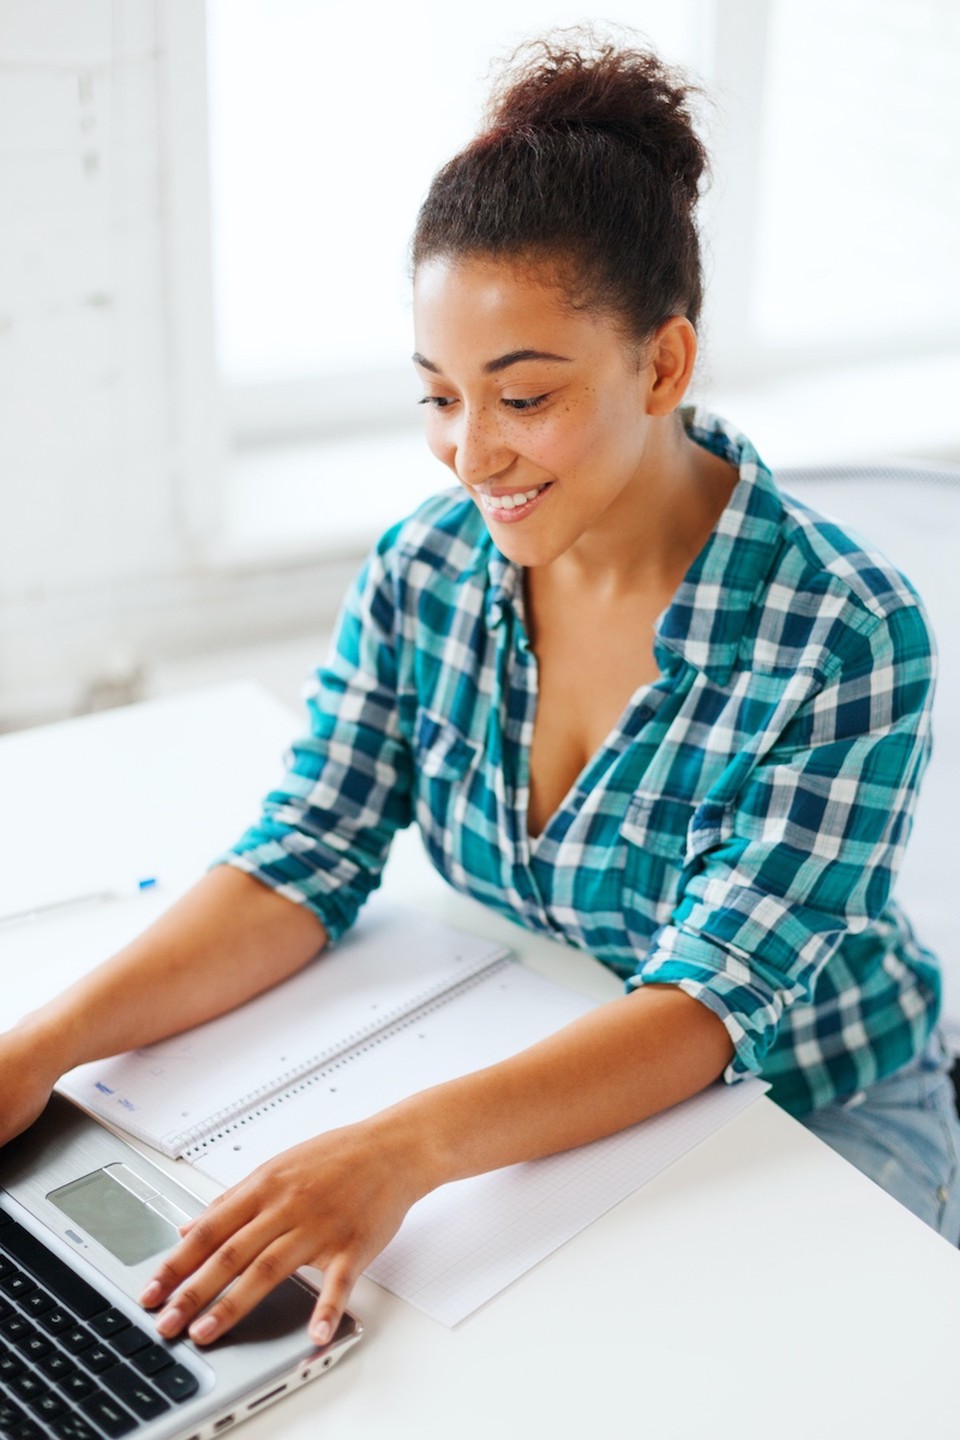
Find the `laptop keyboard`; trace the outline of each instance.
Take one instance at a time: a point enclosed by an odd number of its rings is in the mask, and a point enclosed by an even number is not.
[[[139,1327],[0,1207],[0,1435],[6,1440],[96,1440],[124,1436],[191,1397],[198,1390],[198,1380],[154,1335]]]

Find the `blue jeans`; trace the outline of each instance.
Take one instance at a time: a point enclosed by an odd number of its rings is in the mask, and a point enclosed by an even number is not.
[[[960,1130],[953,1087],[948,1073],[951,1062],[937,1033],[922,1054],[900,1070],[839,1104],[823,1108],[801,1118],[803,1125],[955,1245],[960,1239]]]

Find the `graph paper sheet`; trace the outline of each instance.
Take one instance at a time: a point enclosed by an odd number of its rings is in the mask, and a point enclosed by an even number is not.
[[[457,1324],[758,1098],[767,1087],[760,1082],[748,1079],[734,1086],[717,1086],[629,1130],[569,1152],[447,1185],[415,1205],[395,1239],[367,1271],[376,1282],[446,1325]]]

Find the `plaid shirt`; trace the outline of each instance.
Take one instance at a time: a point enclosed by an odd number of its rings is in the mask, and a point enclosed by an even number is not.
[[[293,747],[283,786],[266,798],[261,819],[224,858],[316,912],[334,940],[349,926],[380,875],[394,831],[416,819],[433,862],[451,884],[524,924],[586,950],[635,987],[649,982],[676,984],[722,1018],[736,1050],[725,1079],[756,1071],[771,1082],[771,1096],[796,1115],[852,1094],[903,1065],[922,1048],[939,1012],[940,975],[890,896],[927,755],[934,656],[930,631],[914,590],[890,564],[833,523],[781,493],[749,442],[717,419],[690,411],[684,417],[692,438],[737,465],[740,479],[711,536],[655,627],[659,679],[641,688],[538,838],[527,836],[530,752],[538,674],[524,626],[522,571],[497,552],[477,508],[458,491],[436,495],[383,538],[346,601],[333,654],[307,693],[312,733]]]

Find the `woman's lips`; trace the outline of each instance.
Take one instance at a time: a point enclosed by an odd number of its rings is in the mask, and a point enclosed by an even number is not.
[[[480,506],[485,516],[503,523],[514,523],[523,519],[535,509],[550,486],[550,482],[537,486],[526,489],[492,495],[479,492],[478,497]]]

